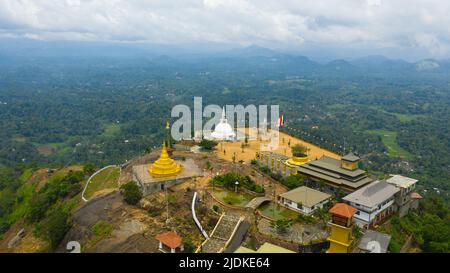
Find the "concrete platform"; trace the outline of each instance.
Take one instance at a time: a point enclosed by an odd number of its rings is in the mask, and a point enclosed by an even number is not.
[[[203,176],[202,170],[195,164],[194,160],[190,159],[186,159],[185,161],[177,161],[177,163],[183,166],[182,172],[178,174],[173,176],[161,177],[154,177],[149,174],[148,169],[149,164],[146,164],[133,166],[133,180],[139,184],[143,192],[144,197],[149,194],[175,185],[181,183],[190,178],[201,176]]]

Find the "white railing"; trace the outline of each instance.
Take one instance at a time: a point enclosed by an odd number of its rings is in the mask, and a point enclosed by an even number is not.
[[[191,205],[193,219],[203,235],[206,239],[209,239],[209,237],[207,233],[203,228],[196,215],[195,208],[195,204],[197,196],[197,192],[195,192],[192,201],[192,207]]]
[[[87,181],[85,186],[82,192],[82,199],[84,202],[88,202],[88,201],[84,196],[85,192],[91,181],[94,176],[95,176],[102,171],[108,168],[117,167],[120,169],[120,167],[116,165],[108,165],[98,170],[93,174],[91,175]]]

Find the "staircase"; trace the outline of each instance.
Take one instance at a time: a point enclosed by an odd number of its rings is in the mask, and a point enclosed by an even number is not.
[[[206,253],[218,253],[223,252],[229,242],[234,234],[234,232],[237,228],[242,220],[241,215],[229,213],[231,214],[224,214],[220,219],[213,231],[209,239],[205,240],[201,246],[197,250],[197,252]]]

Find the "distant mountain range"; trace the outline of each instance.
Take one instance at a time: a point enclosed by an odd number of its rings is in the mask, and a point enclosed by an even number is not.
[[[380,55],[372,55],[351,60],[339,59],[323,63],[316,62],[307,57],[298,54],[286,53],[254,45],[240,48],[232,48],[225,46],[215,48],[207,45],[164,45],[107,43],[71,42],[53,42],[22,40],[9,40],[5,42],[0,39],[0,64],[20,62],[28,62],[41,58],[51,59],[70,58],[102,58],[135,59],[154,62],[160,64],[169,63],[176,64],[180,62],[185,63],[204,63],[221,65],[224,61],[229,68],[236,66],[276,69],[282,72],[290,73],[321,74],[325,73],[337,75],[356,74],[382,74],[388,76],[405,74],[431,74],[450,74],[450,60],[444,60],[426,59],[415,62],[408,62],[401,59],[390,59]]]

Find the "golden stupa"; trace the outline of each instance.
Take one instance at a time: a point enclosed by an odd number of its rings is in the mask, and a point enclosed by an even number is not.
[[[170,158],[167,151],[166,146],[164,141],[162,148],[161,154],[158,160],[157,160],[152,164],[149,165],[148,170],[150,174],[151,175],[155,177],[167,176],[171,176],[180,173],[182,170],[182,166],[176,163],[176,161]]]

